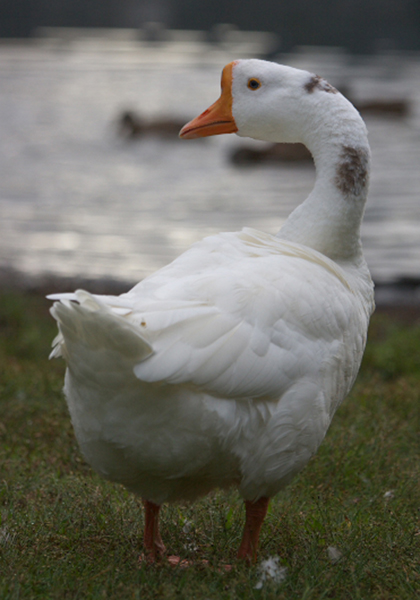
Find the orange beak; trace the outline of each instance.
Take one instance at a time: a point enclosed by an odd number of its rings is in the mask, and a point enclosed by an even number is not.
[[[238,130],[232,114],[232,72],[234,61],[226,66],[223,70],[221,82],[221,96],[214,104],[200,115],[185,125],[180,132],[179,136],[183,139],[191,139],[229,133],[234,133]]]

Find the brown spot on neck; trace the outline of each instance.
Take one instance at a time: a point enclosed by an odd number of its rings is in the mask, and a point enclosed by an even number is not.
[[[312,75],[308,82],[305,84],[304,88],[308,93],[312,93],[316,90],[318,90],[334,94],[338,91],[324,79],[317,75]]]
[[[369,175],[369,154],[366,148],[356,148],[349,146],[343,146],[336,172],[335,182],[339,190],[346,196],[360,196],[364,191],[368,183]]]

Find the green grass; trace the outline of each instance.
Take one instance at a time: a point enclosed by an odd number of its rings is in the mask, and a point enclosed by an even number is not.
[[[63,361],[46,359],[56,326],[48,313],[48,302],[34,294],[2,293],[0,303],[0,598],[9,600],[34,598],[127,599],[177,598],[212,599],[319,599],[410,600],[420,596],[420,436],[420,321],[405,324],[380,314],[374,316],[365,360],[356,387],[337,414],[319,453],[288,489],[273,500],[261,537],[260,559],[277,555],[288,573],[282,583],[266,582],[261,589],[254,589],[259,578],[258,569],[235,564],[235,553],[240,539],[243,519],[242,504],[235,492],[216,493],[191,506],[167,506],[162,511],[162,534],[171,553],[196,559],[196,565],[187,569],[140,566],[137,559],[141,551],[142,511],[139,501],[120,487],[101,480],[82,460],[75,441],[61,390],[64,371]],[[338,562],[332,563],[327,553],[331,545],[343,555]],[[236,565],[228,574],[217,566],[229,563]],[[211,560],[208,567],[199,566],[201,557]]]

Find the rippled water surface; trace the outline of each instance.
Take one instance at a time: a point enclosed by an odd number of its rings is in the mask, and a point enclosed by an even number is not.
[[[218,95],[221,64],[193,61],[147,60],[135,52],[56,50],[26,46],[0,46],[0,264],[34,276],[44,273],[89,277],[110,277],[133,282],[169,262],[196,240],[220,230],[237,230],[246,225],[275,233],[292,209],[306,197],[314,182],[313,166],[295,164],[237,168],[228,161],[231,150],[247,142],[233,135],[199,141],[160,140],[153,137],[130,143],[117,135],[116,120],[122,109],[131,108],[150,118],[166,116],[188,120],[208,106]],[[346,85],[357,100],[378,98],[410,100],[411,112],[406,118],[366,116],[373,156],[371,188],[363,229],[365,253],[375,281],[390,281],[403,277],[420,277],[420,57],[327,60],[308,55],[284,57],[284,62],[317,71],[338,87]]]

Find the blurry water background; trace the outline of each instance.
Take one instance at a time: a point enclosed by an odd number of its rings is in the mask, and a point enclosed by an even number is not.
[[[305,199],[313,184],[314,172],[312,165],[295,163],[238,168],[228,160],[232,150],[244,144],[260,145],[233,135],[193,141],[167,140],[150,137],[130,142],[118,135],[117,117],[128,108],[147,118],[171,117],[186,121],[198,114],[218,97],[220,73],[224,64],[238,57],[228,49],[211,51],[207,48],[155,48],[103,40],[60,45],[44,39],[43,43],[5,44],[0,45],[0,267],[33,279],[48,275],[137,281],[172,260],[195,241],[213,232],[235,230],[248,226],[275,233],[293,208]],[[281,62],[319,73],[337,87],[345,87],[356,101],[377,99],[410,101],[408,116],[366,116],[373,156],[370,193],[362,232],[365,252],[375,282],[384,283],[420,277],[420,56],[413,54],[352,57],[338,50],[326,52],[316,49],[278,57]]]

